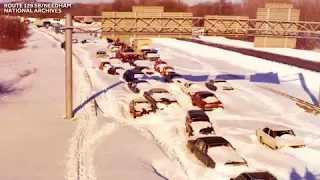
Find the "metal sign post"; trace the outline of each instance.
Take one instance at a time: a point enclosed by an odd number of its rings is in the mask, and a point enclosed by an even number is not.
[[[65,75],[66,78],[65,81],[66,85],[65,89],[66,111],[66,119],[72,119],[73,117],[73,88],[72,69],[72,34],[73,30],[72,25],[73,25],[72,20],[73,19],[71,14],[66,14],[65,19],[65,23],[66,27],[65,32]]]
[[[319,84],[319,88],[318,101],[318,106],[320,109],[320,86]]]

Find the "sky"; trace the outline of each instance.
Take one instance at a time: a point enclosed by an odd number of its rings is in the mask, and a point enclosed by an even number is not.
[[[58,2],[62,3],[67,2],[82,2],[86,3],[91,2],[112,2],[112,0],[41,0],[39,1],[44,1],[49,2],[47,1],[54,2]],[[215,2],[220,0],[180,0],[183,1],[188,4],[191,5],[202,2]],[[8,2],[13,1],[17,1],[15,0],[0,0],[0,3]],[[234,2],[238,2],[242,0],[228,0]]]

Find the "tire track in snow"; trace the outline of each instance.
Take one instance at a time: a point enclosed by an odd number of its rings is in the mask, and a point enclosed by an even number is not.
[[[93,164],[93,146],[96,145],[97,140],[103,136],[109,134],[113,132],[117,129],[117,125],[113,123],[109,123],[99,130],[97,133],[93,134],[93,130],[96,125],[96,121],[97,111],[95,106],[96,102],[92,101],[89,106],[82,106],[83,112],[82,110],[83,117],[79,117],[76,130],[70,141],[69,150],[69,160],[67,163],[67,172],[66,179],[71,180],[96,180],[95,172]],[[82,60],[75,55],[77,54],[73,54],[73,55],[77,61],[76,68],[81,72],[77,74],[79,89],[80,92],[78,97],[79,99],[79,104],[83,103],[84,101],[88,99],[92,92],[92,88],[93,88],[90,77],[84,66],[81,61]],[[57,42],[62,42],[58,38],[42,30],[37,30],[40,32],[50,37]]]
[[[106,100],[110,102],[111,101],[112,106],[107,108],[109,111],[109,116],[111,116],[121,124],[128,126],[129,126],[135,129],[143,136],[154,141],[161,150],[169,159],[177,161],[181,167],[181,169],[185,175],[188,180],[190,179],[188,169],[183,163],[175,151],[159,139],[158,139],[156,135],[153,134],[152,130],[150,130],[147,126],[143,125],[138,125],[127,121],[125,115],[124,108],[122,108],[117,99],[118,98],[113,97],[113,93],[107,93],[109,94],[105,96]],[[118,105],[117,109],[113,108],[117,105]],[[121,112],[121,114],[117,113],[114,112]]]

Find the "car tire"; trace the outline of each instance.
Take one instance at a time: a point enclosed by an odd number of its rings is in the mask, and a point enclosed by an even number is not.
[[[193,106],[197,106],[196,105],[193,101],[192,104]]]
[[[135,114],[134,116],[133,116],[135,120],[136,118]]]
[[[279,149],[278,145],[277,147],[276,145],[274,149],[276,150]]]
[[[260,136],[259,140],[260,144],[264,145],[265,143],[263,141],[262,137]]]

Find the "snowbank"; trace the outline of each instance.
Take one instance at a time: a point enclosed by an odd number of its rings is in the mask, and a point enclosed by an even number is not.
[[[320,62],[320,53],[315,51],[300,50],[296,49],[286,48],[254,48],[254,44],[252,42],[248,42],[237,40],[228,39],[223,37],[215,37],[205,36],[201,36],[200,39],[210,42],[226,45],[234,46],[239,47],[245,48],[258,50],[260,51],[264,51],[272,53],[278,54],[295,57],[312,61],[319,62]]]
[[[2,135],[0,138],[1,148],[0,161],[0,173],[2,179],[49,180],[63,179],[65,175],[65,166],[67,159],[66,152],[69,146],[68,141],[74,131],[75,123],[73,122],[61,119],[64,112],[64,75],[65,71],[64,62],[64,55],[55,43],[51,42],[44,36],[33,31],[27,42],[27,47],[19,51],[5,52],[0,52],[0,76],[8,80],[12,80],[17,77],[19,73],[26,70],[37,69],[37,71],[27,76],[23,76],[14,82],[15,86],[22,88],[22,91],[9,92],[5,94],[0,94],[0,111],[1,117],[0,126]]]

